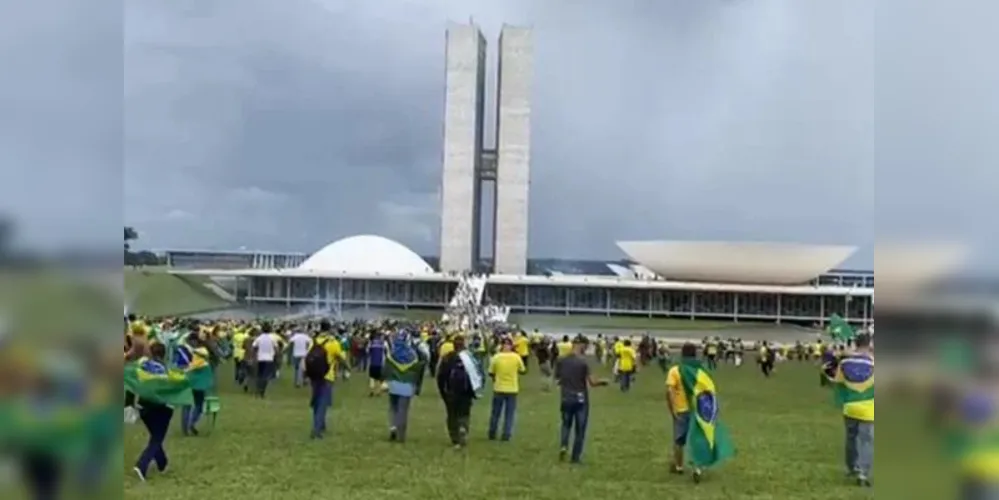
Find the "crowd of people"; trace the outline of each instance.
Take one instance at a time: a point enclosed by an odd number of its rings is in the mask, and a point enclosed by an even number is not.
[[[468,331],[454,329],[445,323],[402,323],[392,320],[341,322],[198,321],[130,317],[126,318],[125,364],[165,376],[177,372],[177,392],[190,388],[190,397],[172,400],[138,382],[126,387],[130,394],[126,403],[134,420],[141,420],[150,433],[148,445],[136,462],[134,472],[144,481],[153,465],[163,471],[169,464],[163,445],[175,408],[179,408],[183,434],[196,435],[211,400],[211,380],[193,376],[210,368],[216,378],[231,359],[233,380],[248,394],[266,399],[270,384],[286,374],[296,386],[311,388],[312,439],[324,439],[328,412],[332,405],[334,384],[357,373],[366,373],[370,395],[387,395],[389,410],[388,440],[406,443],[411,399],[425,393],[427,378],[444,402],[449,443],[460,451],[468,445],[469,419],[473,405],[482,398],[486,386],[491,384],[491,406],[487,433],[490,440],[510,440],[514,432],[522,375],[535,368],[544,374],[542,390],[558,390],[561,402],[560,457],[574,464],[582,460],[589,417],[590,388],[612,385],[628,393],[638,370],[657,366],[665,378],[669,405],[674,423],[673,473],[682,474],[691,465],[694,481],[700,481],[704,470],[732,456],[732,445],[718,416],[718,396],[711,374],[721,362],[741,366],[747,349],[758,350],[757,360],[764,376],[770,376],[779,361],[792,359],[822,363],[822,382],[843,393],[842,406],[847,424],[847,469],[860,485],[869,486],[873,455],[873,357],[868,336],[860,335],[851,347],[817,343],[780,346],[766,342],[751,344],[738,339],[709,338],[677,345],[649,335],[635,337],[566,335],[560,337],[504,326]],[[614,380],[595,377],[594,364],[609,367]]]

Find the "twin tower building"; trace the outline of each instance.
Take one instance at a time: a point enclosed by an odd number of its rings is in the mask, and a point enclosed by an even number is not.
[[[495,124],[495,137],[487,139],[485,131],[486,81],[486,41],[478,26],[451,24],[446,32],[446,86],[441,203],[440,267],[442,272],[460,272],[476,270],[482,256],[481,239],[483,192],[493,188],[493,273],[524,275],[527,270],[528,222],[531,147],[531,102],[533,71],[533,38],[531,29],[504,25],[499,38]]]

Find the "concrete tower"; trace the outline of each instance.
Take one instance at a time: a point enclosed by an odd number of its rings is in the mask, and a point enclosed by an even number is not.
[[[495,149],[484,149],[485,54],[486,44],[481,31],[474,25],[451,24],[448,29],[446,39],[446,91],[443,158],[440,267],[443,272],[458,272],[476,269],[481,256],[481,204],[483,185],[492,181],[495,191],[493,239],[494,272],[504,274],[525,274],[527,269],[527,248],[530,166],[530,142],[531,84],[533,77],[533,38],[530,28],[504,26],[499,39],[499,59],[497,76]]]
[[[478,26],[451,24],[446,32],[446,86],[443,157],[440,266],[444,272],[473,270],[480,257],[481,184],[479,177],[483,155],[485,92],[485,74],[486,42]]]
[[[499,39],[500,48],[498,66],[496,116],[496,203],[494,231],[494,273],[520,275],[527,273],[527,247],[531,144],[531,85],[533,78],[533,32],[528,28],[504,26]]]

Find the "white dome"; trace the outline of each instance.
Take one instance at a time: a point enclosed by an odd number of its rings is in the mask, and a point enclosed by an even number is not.
[[[328,245],[313,254],[300,265],[299,269],[316,271],[346,273],[399,275],[412,274],[429,274],[434,272],[430,265],[417,254],[400,243],[383,237],[372,235],[359,235],[342,239]]]

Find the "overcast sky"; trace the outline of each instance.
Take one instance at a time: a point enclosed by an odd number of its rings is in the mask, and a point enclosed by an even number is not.
[[[124,3],[124,52],[110,45],[114,17],[74,30],[91,13],[77,1],[56,12],[29,4],[52,30],[22,28],[0,32],[5,72],[0,160],[16,167],[0,169],[0,203],[25,221],[26,234],[40,242],[57,234],[94,235],[93,225],[116,216],[140,230],[144,247],[239,248],[310,251],[341,237],[369,232],[396,239],[423,254],[437,254],[446,22],[476,20],[491,42],[489,67],[495,64],[495,39],[503,22],[534,26],[536,50],[530,238],[531,256],[622,258],[613,243],[617,239],[718,239],[853,244],[863,249],[848,265],[871,267],[875,237],[951,237],[984,249],[979,263],[998,266],[999,233],[992,222],[998,206],[999,71],[988,53],[999,37],[991,33],[999,2],[884,1],[876,12],[872,1],[729,0],[609,2],[602,0],[563,2],[525,1],[145,0]],[[26,180],[46,188],[59,207],[25,191]],[[50,53],[59,63],[39,63]]]

